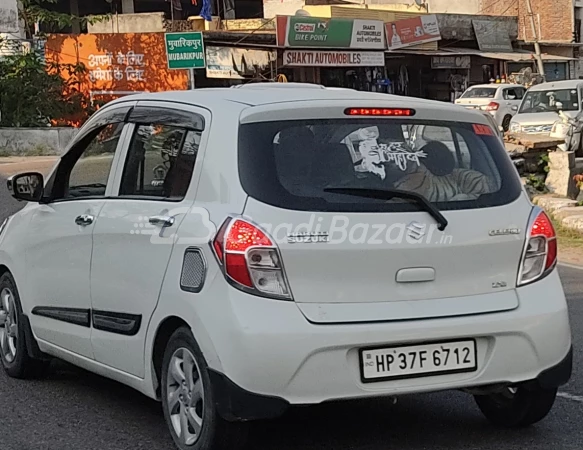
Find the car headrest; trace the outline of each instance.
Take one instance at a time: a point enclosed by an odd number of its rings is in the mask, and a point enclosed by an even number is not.
[[[314,153],[314,135],[308,128],[302,127],[294,127],[282,131],[280,135],[279,144],[274,149],[275,153],[276,165],[280,174],[285,177],[295,177],[303,175],[308,175]]]
[[[312,167],[312,178],[317,182],[329,185],[338,185],[348,183],[355,180],[355,170],[351,155],[345,144],[326,144],[317,146]]]
[[[437,141],[430,141],[420,149],[428,155],[421,160],[423,164],[433,175],[439,176],[443,176],[451,174],[455,168],[455,159],[453,154],[445,144]]]

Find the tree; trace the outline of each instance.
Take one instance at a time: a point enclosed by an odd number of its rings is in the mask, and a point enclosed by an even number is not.
[[[68,65],[54,63],[46,64],[43,57],[35,50],[33,44],[33,49],[29,51],[23,49],[10,56],[0,57],[0,126],[31,127],[83,122],[93,111],[80,89],[80,80],[86,69],[82,64]],[[103,20],[103,16],[94,17],[90,19],[53,11],[47,8],[52,4],[56,4],[58,0],[19,0],[19,17],[24,26],[28,42],[35,41],[36,25],[43,25],[45,29],[58,31],[63,28],[72,25],[75,20],[83,24],[89,21]],[[0,40],[0,47],[4,44]]]
[[[66,13],[57,12],[50,9],[50,5],[56,5],[59,0],[19,0],[19,17],[24,26],[27,38],[30,39],[35,35],[35,25],[39,24],[53,32],[57,32],[66,27],[70,27],[77,22],[83,28],[87,23],[91,23],[102,20],[108,16],[102,16],[82,17]]]
[[[66,121],[82,122],[92,111],[85,97],[79,89],[79,77],[85,70],[84,66],[55,64],[46,65],[43,59],[36,52],[33,51],[0,58],[0,126],[17,127],[35,127],[62,124]],[[67,78],[62,77],[60,73],[67,73]]]

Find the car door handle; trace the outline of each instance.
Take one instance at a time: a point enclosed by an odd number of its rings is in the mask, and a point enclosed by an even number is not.
[[[94,216],[87,214],[83,214],[76,217],[75,222],[78,225],[82,226],[86,226],[92,224],[95,218]]]
[[[175,218],[171,216],[165,216],[159,215],[161,216],[153,216],[149,217],[149,223],[153,225],[164,227],[169,227],[173,225],[175,221]]]

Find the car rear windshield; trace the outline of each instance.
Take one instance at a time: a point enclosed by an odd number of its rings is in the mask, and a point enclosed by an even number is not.
[[[382,212],[415,210],[414,206],[401,199],[386,200],[326,192],[326,188],[395,189],[421,194],[442,210],[492,207],[509,203],[517,198],[521,189],[516,170],[505,151],[500,140],[490,126],[467,123],[371,118],[365,119],[333,119],[280,121],[245,124],[240,126],[238,161],[241,184],[248,195],[264,203],[291,210],[342,212]]]
[[[477,88],[472,88],[466,91],[460,98],[494,98],[496,94],[497,88],[491,88],[475,87]]]

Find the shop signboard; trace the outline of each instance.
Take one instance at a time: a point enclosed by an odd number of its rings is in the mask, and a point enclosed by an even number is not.
[[[165,33],[166,54],[168,69],[192,69],[205,68],[205,56],[202,32],[187,32],[185,33]]]
[[[386,50],[384,26],[383,21],[340,18],[321,18],[298,16],[277,16],[276,21],[277,45],[281,47],[292,48],[304,48],[309,47],[381,50]]]
[[[375,67],[384,66],[385,63],[384,52],[366,51],[327,51],[305,50],[285,50],[283,57],[283,66],[294,67]]]
[[[508,34],[503,31],[505,30],[499,30],[499,22],[488,20],[472,20],[474,30],[479,49],[485,52],[513,52],[512,44]]]
[[[389,50],[395,50],[412,46],[424,43],[433,42],[441,40],[441,36],[436,15],[422,15],[406,19],[386,23],[386,33],[388,46]]]
[[[271,65],[276,63],[277,57],[277,51],[260,50],[241,48],[208,46],[206,49],[206,73],[208,78],[235,79],[242,79],[255,76],[264,72],[269,71]]]
[[[433,56],[431,60],[431,67],[434,69],[470,69],[471,64],[471,60],[469,55],[465,55],[463,56]]]

